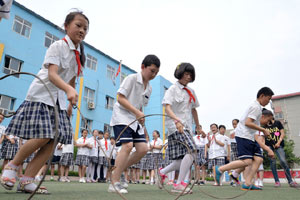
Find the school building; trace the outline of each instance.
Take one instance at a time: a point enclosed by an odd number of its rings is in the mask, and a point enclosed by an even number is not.
[[[14,1],[11,10],[10,20],[3,19],[0,24],[0,77],[15,72],[28,72],[36,74],[41,68],[47,48],[55,41],[63,38],[65,34],[63,29],[22,5]],[[76,80],[76,88],[79,95],[78,106],[92,129],[107,130],[112,131],[109,125],[112,113],[113,106],[116,101],[116,94],[120,84],[127,75],[137,72],[122,63],[121,72],[116,78],[116,73],[119,66],[119,61],[107,55],[100,50],[88,43],[84,43],[87,61],[83,72],[84,76]],[[23,75],[15,75],[0,81],[0,111],[6,114],[10,112],[15,111],[24,100],[28,89],[33,79],[33,76]],[[151,83],[153,92],[148,105],[145,109],[145,114],[164,113],[161,103],[165,90],[172,84],[162,76],[157,76]],[[146,119],[146,127],[152,138],[152,131],[156,129],[163,133],[163,116],[150,117]],[[77,110],[73,110],[72,123],[76,139],[81,136],[80,130],[87,127],[82,118]],[[5,119],[3,125],[7,126],[10,119]]]
[[[272,99],[274,114],[275,119],[281,121],[281,122],[284,126],[286,134],[288,138],[294,140],[295,144],[295,146],[294,153],[298,156],[300,156],[300,122],[300,92],[295,92],[297,93],[293,93],[275,96]]]

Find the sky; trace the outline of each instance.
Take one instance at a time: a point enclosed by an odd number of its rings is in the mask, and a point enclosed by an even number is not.
[[[188,86],[194,89],[201,106],[197,109],[200,122],[203,126],[204,130],[208,131],[210,123],[224,124],[227,128],[231,128],[231,120],[242,116],[246,109],[256,98],[257,91],[262,87],[267,86],[271,88],[276,95],[291,93],[300,91],[300,36],[300,1],[296,0],[169,0],[84,0],[54,0],[50,1],[32,0],[16,0],[20,3],[57,25],[62,27],[66,15],[74,8],[82,10],[90,20],[89,32],[85,41],[105,53],[125,64],[136,71],[140,71],[141,62],[147,54],[156,54],[161,60],[160,74],[172,82],[176,81],[173,74],[176,66],[182,62],[189,62],[196,68],[196,80]]]

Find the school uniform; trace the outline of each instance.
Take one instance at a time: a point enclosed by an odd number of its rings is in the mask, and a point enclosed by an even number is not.
[[[12,7],[13,0],[1,0],[0,3],[0,18],[2,18],[9,19],[10,15],[11,5]]]
[[[110,142],[110,152],[112,152],[111,155],[111,165],[112,167],[115,166],[115,162],[118,150],[118,146],[117,148],[114,144],[113,146]]]
[[[13,144],[9,141],[11,140],[5,139],[4,141],[2,151],[1,158],[5,160],[13,160],[13,159],[15,156],[18,150],[19,146],[19,138],[15,136],[11,135],[8,135],[9,139],[11,139],[15,141],[15,143]]]
[[[258,130],[255,134],[259,136],[260,137],[265,137],[264,133],[263,133],[259,131]],[[264,171],[264,168],[263,163],[261,163],[258,169],[258,171]],[[264,149],[260,148],[262,154],[263,154],[263,150]]]
[[[225,139],[224,145],[223,150],[224,148],[224,154],[225,164],[227,164],[231,161],[227,159],[228,153],[228,146],[231,146],[230,139],[228,136],[224,135],[223,135]]]
[[[218,133],[214,134],[207,136],[210,137],[211,140],[209,149],[208,154],[209,161],[208,164],[208,169],[212,169],[212,167],[217,165],[220,166],[225,165],[224,150],[224,148],[215,142],[214,138],[219,141],[223,143],[225,147],[225,137],[222,135]]]
[[[56,147],[54,152],[52,161],[51,162],[52,165],[59,164],[62,154],[62,149],[60,148],[61,149],[57,148],[62,146],[61,145],[59,142]]]
[[[66,144],[62,145],[62,154],[59,162],[61,166],[73,166],[74,164],[74,144],[73,139],[71,144]]]
[[[118,139],[121,132],[127,125],[136,120],[136,116],[125,108],[117,101],[114,105],[112,116],[110,124],[113,128],[116,140],[117,140],[116,145],[119,146],[123,143],[134,142],[132,143],[146,142],[144,130],[138,121],[130,125],[122,134],[119,140]],[[117,93],[124,95],[132,106],[133,106],[140,111],[144,106],[147,106],[152,90],[152,88],[148,82],[145,90],[144,87],[143,80],[141,72],[140,73],[128,75],[124,80],[121,85]]]
[[[88,166],[89,162],[89,148],[85,147],[78,147],[77,156],[76,155],[75,165],[82,166]],[[76,142],[78,144],[89,144],[88,142],[88,138],[84,138],[83,137],[79,138]]]
[[[172,160],[169,159],[168,143],[168,142],[167,138],[164,143],[164,147],[162,147],[166,150],[164,150],[165,154],[164,152],[164,156],[163,159],[164,157],[163,165],[164,167],[172,163]]]
[[[166,92],[162,102],[163,105],[169,104],[172,110],[179,119],[184,126],[184,134],[177,132],[176,126],[173,119],[166,117],[166,125],[168,129],[168,148],[170,159],[173,160],[182,159],[186,154],[196,152],[196,146],[193,139],[192,132],[192,116],[191,112],[193,108],[199,107],[199,103],[197,97],[193,89],[184,86],[177,81],[177,82],[170,87]],[[193,95],[194,99],[192,99],[186,90],[188,90]],[[185,147],[188,146],[189,148]]]
[[[207,137],[203,138],[203,137],[199,135],[195,135],[197,136],[194,136],[194,140],[196,145],[197,151],[197,155],[196,159],[197,159],[196,161],[197,165],[201,166],[206,164],[205,153],[205,146],[208,142]]]
[[[147,153],[141,160],[141,169],[144,170],[152,170],[153,168],[153,160],[152,151],[150,151],[150,142],[148,142],[147,145],[148,152]]]
[[[97,164],[99,163],[98,152],[99,147],[97,139],[96,140],[94,136],[93,135],[90,139],[89,137],[89,142],[93,147],[94,148],[90,149],[89,158],[90,162],[94,163],[92,164]]]
[[[237,145],[236,140],[237,139],[233,138],[234,139],[230,138],[231,152],[231,161],[233,161],[238,160],[237,151]],[[235,133],[235,129],[231,131],[230,134]]]
[[[2,136],[5,135],[5,131],[6,127],[0,124],[0,140]],[[2,148],[2,144],[4,140],[3,140],[1,144],[0,145],[0,150]],[[0,153],[0,158],[1,156],[1,151]]]
[[[100,140],[99,155],[99,162],[97,162],[101,165],[106,166],[104,167],[109,167],[110,150],[109,146],[110,144],[110,140],[108,139],[104,139],[104,138]]]
[[[256,130],[250,128],[245,125],[247,118],[249,118],[253,119],[255,124],[259,126],[260,126],[260,120],[262,113],[262,107],[258,101],[256,100],[248,107],[237,126],[235,134],[235,138],[237,143],[238,157],[238,158],[242,160],[245,159],[253,159],[254,156],[263,157],[259,144],[256,142],[254,136],[256,132]]]
[[[162,167],[163,165],[163,159],[161,150],[157,149],[152,149],[153,164],[152,168],[154,169],[158,169]],[[155,139],[157,140],[152,140],[150,144],[150,145],[155,146],[163,145],[163,141],[159,138]]]
[[[54,139],[55,133],[55,119],[54,106],[58,106],[58,121],[59,125],[58,132],[58,142],[65,144],[71,144],[72,140],[72,128],[69,117],[67,115],[67,104],[65,94],[65,92],[57,87],[49,80],[48,73],[48,68],[50,64],[54,64],[58,66],[58,76],[67,83],[73,78],[77,76],[78,67],[75,56],[74,50],[80,51],[79,47],[76,49],[71,39],[66,35],[65,37],[68,43],[62,40],[54,42],[48,49],[46,53],[42,68],[37,75],[39,77],[43,80],[49,89],[54,99],[55,103],[54,105],[49,94],[45,87],[39,79],[35,78],[31,84],[24,102],[20,105],[8,126],[6,130],[6,134],[15,135],[23,139],[42,138],[49,138]]]

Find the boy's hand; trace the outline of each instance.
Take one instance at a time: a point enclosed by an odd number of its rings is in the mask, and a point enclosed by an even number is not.
[[[72,87],[70,86],[68,91],[67,92],[67,98],[70,102],[71,105],[76,105],[78,100],[78,94],[76,90]]]
[[[179,133],[184,133],[183,129],[184,127],[180,121],[178,121],[174,124],[176,125],[176,129],[177,129]]]
[[[267,139],[270,135],[270,134],[269,130],[265,129],[264,130],[263,132],[265,136]]]
[[[145,121],[144,115],[145,116],[143,112],[139,111],[136,115],[136,119],[138,119],[139,123],[142,125],[144,125]]]

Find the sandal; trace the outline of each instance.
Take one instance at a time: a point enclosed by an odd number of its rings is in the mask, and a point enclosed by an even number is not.
[[[19,184],[17,188],[17,192],[24,193],[32,193],[35,191],[33,190],[29,190],[25,188],[26,185],[31,184],[33,183],[34,185],[34,179],[32,180],[30,180],[23,182],[20,181]],[[48,191],[46,187],[42,186],[36,191],[36,194],[50,194],[50,192]]]
[[[1,176],[0,180],[1,184],[4,188],[8,190],[12,190],[16,181],[16,176],[13,178],[5,177]],[[6,170],[12,170],[16,172],[18,171],[18,168],[13,168],[9,166],[8,167],[8,163],[4,168],[3,173],[5,169]]]

